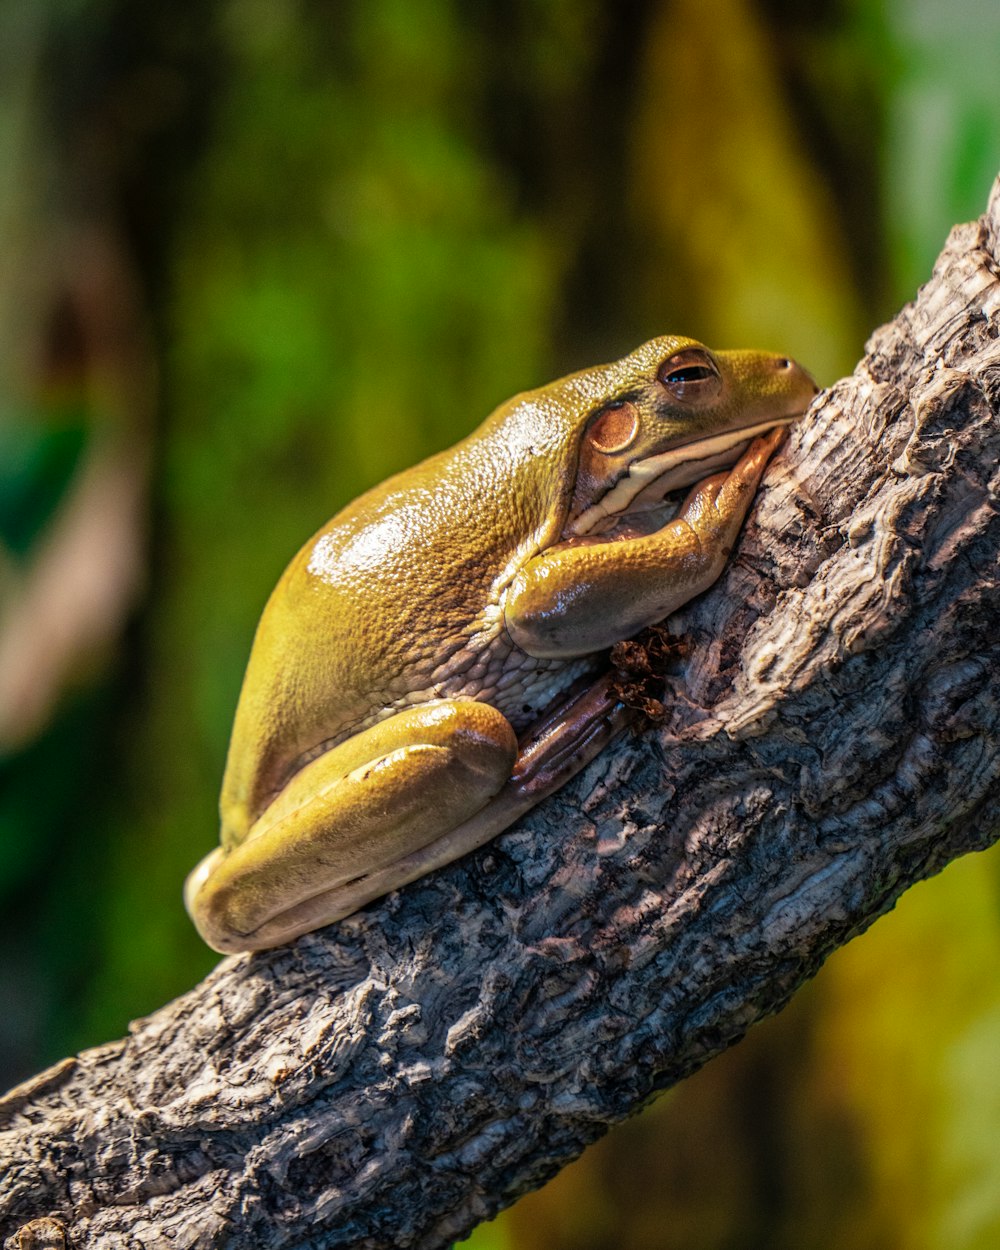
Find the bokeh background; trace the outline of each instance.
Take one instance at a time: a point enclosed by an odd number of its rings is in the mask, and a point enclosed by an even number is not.
[[[952,224],[978,215],[1000,164],[1000,5],[988,0],[516,0],[500,5],[430,0],[4,0],[0,13],[0,1087],[80,1048],[106,1040],[193,983],[213,965],[179,904],[184,873],[216,840],[215,804],[231,716],[258,612],[286,561],[306,536],[359,490],[462,435],[507,395],[676,329],[718,346],[761,346],[796,355],[826,384],[854,366],[868,332],[917,290]],[[547,1187],[472,1235],[475,1250],[896,1250],[995,1250],[1000,1241],[1000,863],[996,852],[956,863],[833,959],[783,1014],[600,1143]]]

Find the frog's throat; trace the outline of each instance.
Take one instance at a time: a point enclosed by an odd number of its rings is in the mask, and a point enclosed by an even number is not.
[[[753,438],[777,427],[787,425],[798,419],[802,414],[798,412],[785,417],[769,419],[754,425],[725,431],[677,446],[653,456],[633,462],[627,471],[603,497],[595,502],[568,526],[566,533],[570,538],[588,534],[602,522],[612,517],[621,517],[634,504],[640,507],[661,501],[665,495],[695,482],[717,470],[732,465]]]

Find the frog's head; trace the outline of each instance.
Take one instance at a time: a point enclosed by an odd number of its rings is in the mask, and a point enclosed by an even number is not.
[[[793,421],[804,412],[819,389],[806,371],[789,358],[756,351],[713,351],[689,337],[664,336],[647,342],[620,361],[563,379],[561,401],[565,418],[578,426],[577,465],[573,494],[564,534],[573,538],[609,529],[619,518],[658,507],[665,496],[734,463],[756,435]]]

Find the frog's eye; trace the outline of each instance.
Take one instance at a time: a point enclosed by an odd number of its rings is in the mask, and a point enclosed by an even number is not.
[[[718,366],[709,352],[701,348],[687,348],[675,353],[664,361],[657,370],[657,380],[675,399],[687,402],[698,402],[714,399],[722,388],[722,381]]]
[[[634,440],[639,430],[639,415],[634,405],[628,401],[609,405],[602,410],[587,432],[587,439],[595,449],[606,454],[611,454],[625,450]]]

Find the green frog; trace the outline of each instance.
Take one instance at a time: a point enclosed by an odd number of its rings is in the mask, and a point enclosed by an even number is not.
[[[185,902],[203,939],[221,953],[268,948],[330,923],[486,842],[580,769],[604,745],[610,722],[577,693],[597,654],[675,611],[719,577],[773,450],[818,390],[809,374],[787,357],[752,351],[713,351],[689,338],[666,336],[650,340],[617,362],[580,371],[505,402],[463,441],[374,487],[341,511],[299,551],[275,588],[259,623],[235,717],[221,797],[221,844],[189,874]]]

